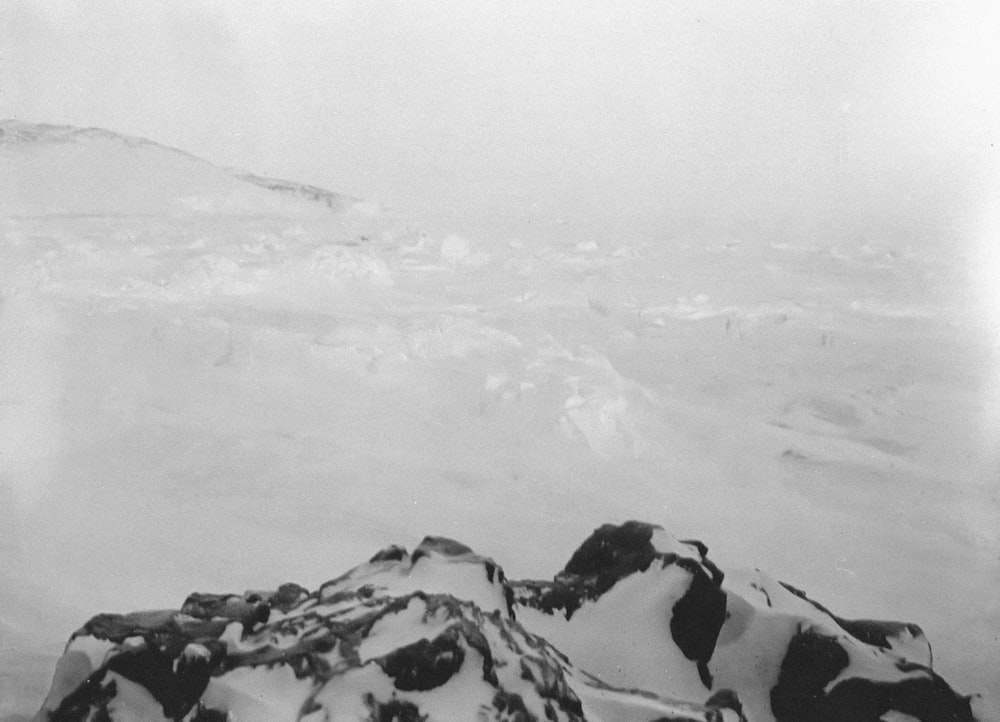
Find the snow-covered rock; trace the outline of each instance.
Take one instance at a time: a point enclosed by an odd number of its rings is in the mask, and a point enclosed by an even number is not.
[[[631,521],[621,526],[604,525],[584,542],[553,582],[512,582],[521,622],[568,654],[575,664],[615,685],[632,686],[699,702],[718,689],[735,689],[749,720],[878,720],[891,711],[921,720],[972,720],[970,700],[957,694],[932,671],[930,645],[917,625],[896,622],[841,619],[794,587],[757,572],[740,575],[734,584],[707,556],[707,548],[699,541],[677,541],[658,526]]]
[[[798,590],[755,571],[728,582],[701,542],[677,540],[656,525],[629,522],[597,528],[552,581],[508,581],[500,565],[453,540],[429,536],[411,553],[394,545],[313,592],[291,583],[271,592],[247,592],[241,595],[192,594],[179,610],[97,615],[73,635],[57,668],[51,690],[36,718],[40,722],[99,720],[184,720],[188,722],[310,720],[428,720],[705,721],[881,720],[974,721],[969,702],[932,671],[929,645],[916,625],[840,619]]]

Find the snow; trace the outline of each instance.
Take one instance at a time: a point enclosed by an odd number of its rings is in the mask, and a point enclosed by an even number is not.
[[[92,613],[178,606],[190,591],[235,591],[296,581],[312,588],[393,541],[411,547],[426,534],[450,536],[506,564],[509,578],[545,576],[562,567],[580,539],[601,523],[637,518],[661,524],[679,538],[701,538],[721,566],[762,569],[809,592],[841,616],[916,621],[934,645],[934,669],[961,691],[998,695],[994,660],[1000,657],[1000,463],[994,428],[1000,413],[1000,332],[979,305],[984,281],[949,252],[822,238],[660,237],[489,239],[454,235],[439,239],[371,207],[339,212],[288,193],[275,193],[172,150],[92,134],[73,142],[11,143],[7,126],[0,164],[0,502],[8,509],[0,538],[0,715],[33,714],[65,641]],[[47,665],[19,663],[27,653],[49,659]]]
[[[202,697],[203,706],[212,709],[227,710],[233,719],[248,722],[265,722],[278,719],[296,719],[300,711],[302,698],[307,696],[312,688],[311,680],[297,679],[292,669],[287,665],[278,664],[270,667],[249,667],[232,670],[223,678],[211,678]]]
[[[740,685],[740,689],[746,691],[740,699],[749,709],[769,709],[771,689],[778,683],[783,652],[796,630],[786,617],[746,606],[740,598],[730,597],[727,601],[727,612],[731,615],[721,630],[716,646],[726,654],[720,656],[720,661],[711,663],[710,669],[716,683],[721,687]]]
[[[526,627],[547,640],[570,658],[575,665],[596,676],[609,685],[623,689],[651,690],[676,699],[700,701],[706,696],[694,664],[683,656],[671,637],[669,624],[672,608],[686,589],[689,573],[675,565],[661,571],[655,562],[649,571],[634,574],[617,583],[595,603],[586,602],[573,615],[569,624],[560,616],[527,611],[519,615]],[[607,629],[616,629],[616,644],[609,644]]]

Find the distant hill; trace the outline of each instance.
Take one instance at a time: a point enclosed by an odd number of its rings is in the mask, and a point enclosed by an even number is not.
[[[324,214],[346,210],[359,201],[322,188],[257,176],[241,170],[220,168],[189,153],[142,138],[129,136],[98,128],[82,128],[7,120],[0,122],[0,209],[7,215],[148,215],[210,212],[283,215]]]

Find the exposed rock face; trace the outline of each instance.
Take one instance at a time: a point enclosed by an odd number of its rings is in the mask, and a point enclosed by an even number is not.
[[[878,721],[894,711],[899,719],[974,721],[969,704],[930,669],[929,644],[915,625],[840,620],[799,591],[756,572],[734,582],[709,561],[703,543],[676,540],[658,527],[632,521],[622,526],[605,525],[587,539],[553,581],[508,581],[498,564],[453,540],[428,537],[410,554],[398,545],[381,550],[370,561],[311,592],[291,583],[275,591],[239,595],[193,594],[179,610],[96,616],[73,635],[58,666],[51,691],[37,717],[38,721],[129,720],[185,720],[189,722],[307,720],[426,721],[443,720],[654,722],[660,720]]]
[[[969,700],[957,694],[932,671],[930,645],[917,625],[867,620],[842,620],[798,590],[760,573],[724,575],[707,557],[707,547],[698,541],[678,541],[654,525],[631,522],[618,527],[607,525],[595,531],[552,582],[511,582],[521,622],[553,643],[579,666],[615,685],[637,687],[698,702],[720,689],[735,690],[748,720],[827,720],[876,721],[893,711],[926,721],[973,720]]]

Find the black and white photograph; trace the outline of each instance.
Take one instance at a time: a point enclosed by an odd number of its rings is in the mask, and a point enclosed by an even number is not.
[[[598,0],[0,0],[0,722],[1000,722],[1000,4],[989,2]]]

